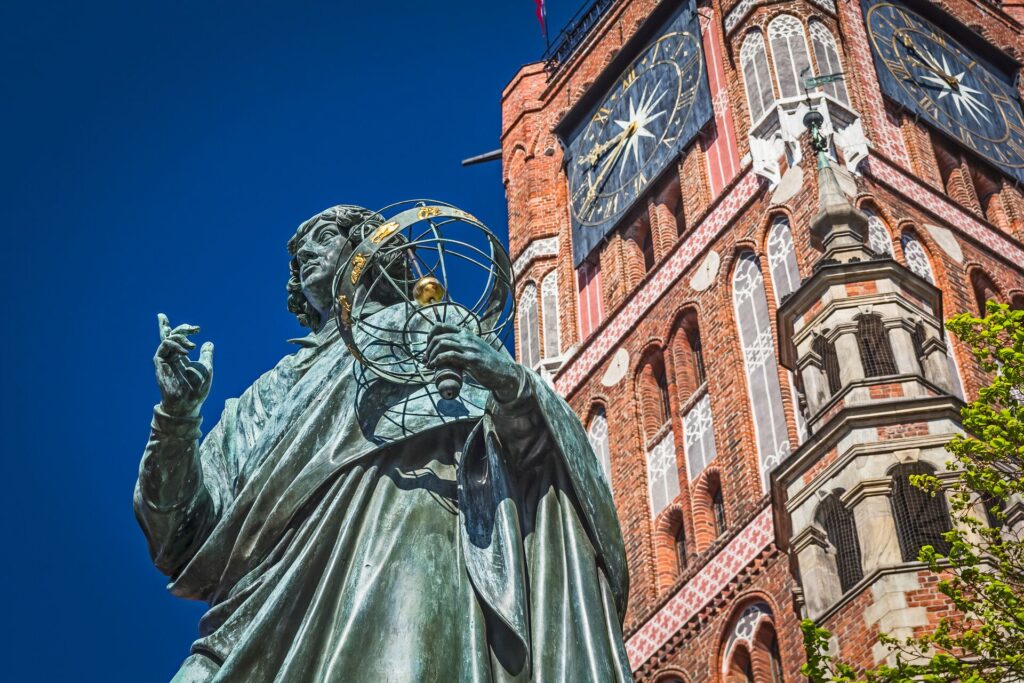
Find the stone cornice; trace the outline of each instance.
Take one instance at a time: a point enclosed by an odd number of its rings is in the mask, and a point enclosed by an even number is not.
[[[888,401],[847,407],[837,413],[823,428],[813,434],[772,472],[771,479],[779,483],[780,487],[772,486],[772,490],[785,490],[789,482],[798,477],[835,445],[844,435],[857,428],[872,427],[919,420],[949,419],[958,422],[961,401],[949,395]],[[941,434],[901,439],[897,444],[892,441],[856,444],[815,476],[811,483],[830,476],[852,458],[868,452],[883,452],[912,447],[943,445],[952,435]],[[794,497],[793,502],[810,493],[813,487],[809,484],[802,493]]]
[[[898,282],[901,286],[932,306],[934,311],[942,312],[942,295],[939,289],[889,257],[876,260],[823,265],[789,297],[777,310],[777,328],[779,332],[779,350],[780,362],[787,368],[793,369],[797,366],[795,355],[797,342],[810,333],[812,326],[807,324],[800,332],[792,333],[796,319],[821,299],[831,287],[853,283],[886,279]],[[902,302],[898,292],[892,292],[848,297],[838,301],[832,299],[814,316],[819,319],[829,316],[837,310],[859,306],[896,302],[913,313],[918,313]]]

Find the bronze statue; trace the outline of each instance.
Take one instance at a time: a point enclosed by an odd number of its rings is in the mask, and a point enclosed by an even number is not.
[[[312,333],[297,341],[299,348],[226,405],[218,423],[201,439],[199,414],[211,384],[213,345],[205,342],[196,361],[188,359],[198,327],[171,324],[159,315],[161,341],[154,359],[160,393],[133,500],[155,565],[170,578],[169,590],[179,596],[208,602],[199,635],[173,682],[239,681],[631,681],[621,634],[628,582],[622,538],[608,487],[575,413],[537,375],[463,327],[440,323],[432,329],[426,351],[427,364],[457,368],[470,376],[457,400],[442,400],[433,386],[403,387],[370,377],[339,340],[331,288],[335,264],[352,228],[375,216],[365,208],[336,205],[301,224],[288,246],[292,256],[288,306]]]

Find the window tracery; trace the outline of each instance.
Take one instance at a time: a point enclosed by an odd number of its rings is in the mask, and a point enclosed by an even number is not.
[[[791,15],[781,14],[772,20],[768,26],[768,33],[780,95],[784,99],[803,95],[801,76],[810,73],[810,60],[803,25],[797,18]]]
[[[611,489],[611,468],[608,424],[605,410],[603,406],[597,406],[594,411],[587,430],[588,439],[597,458],[606,481]]]
[[[740,50],[740,61],[750,113],[752,127],[774,106],[775,97],[767,59],[767,55],[763,35],[757,30],[746,35]]]
[[[770,317],[759,260],[751,251],[740,253],[733,277],[733,300],[744,360],[761,468],[762,487],[766,490],[768,473],[788,456],[790,449],[774,343],[771,331]]]
[[[531,282],[524,287],[520,296],[517,317],[519,332],[519,353],[521,362],[528,367],[535,368],[539,365],[540,357],[537,292],[536,286]]]
[[[809,23],[809,31],[817,64],[819,76],[843,72],[842,66],[834,36],[824,23],[816,19],[811,19]],[[850,103],[844,79],[823,85],[823,89],[828,95],[845,104]]]
[[[779,216],[774,220],[768,236],[767,247],[769,266],[772,278],[776,304],[780,303],[782,299],[799,288],[801,281],[795,251],[793,239],[788,219],[783,216]]]
[[[556,358],[561,352],[558,297],[557,270],[555,268],[543,278],[541,285],[542,317],[544,337],[544,358]]]

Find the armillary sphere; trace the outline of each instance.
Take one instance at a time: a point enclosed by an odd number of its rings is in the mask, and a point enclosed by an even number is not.
[[[462,386],[462,373],[450,368],[428,369],[423,361],[428,334],[438,322],[466,327],[495,346],[501,344],[513,321],[512,276],[509,255],[498,238],[476,217],[450,204],[432,200],[408,200],[383,208],[376,217],[352,229],[349,238],[351,246],[342,250],[334,281],[337,321],[342,338],[355,358],[382,379],[401,384],[435,384],[443,399],[457,398]]]

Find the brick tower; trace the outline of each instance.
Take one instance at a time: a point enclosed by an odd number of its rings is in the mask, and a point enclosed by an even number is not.
[[[942,321],[961,310],[978,312],[987,298],[1024,306],[1024,127],[1016,78],[1024,44],[1024,5],[1014,2],[831,0],[599,0],[584,8],[556,42],[547,60],[523,67],[502,93],[502,158],[517,301],[517,354],[549,379],[582,418],[609,480],[622,525],[632,578],[625,638],[635,677],[645,681],[797,681],[804,658],[798,621],[809,615],[834,632],[836,652],[847,662],[868,667],[885,655],[874,644],[880,631],[904,635],[935,622],[946,608],[916,553],[922,544],[939,544],[950,523],[945,500],[921,495],[907,483],[911,473],[944,471],[944,444],[958,428],[958,408],[987,381],[970,356],[944,333]]]

